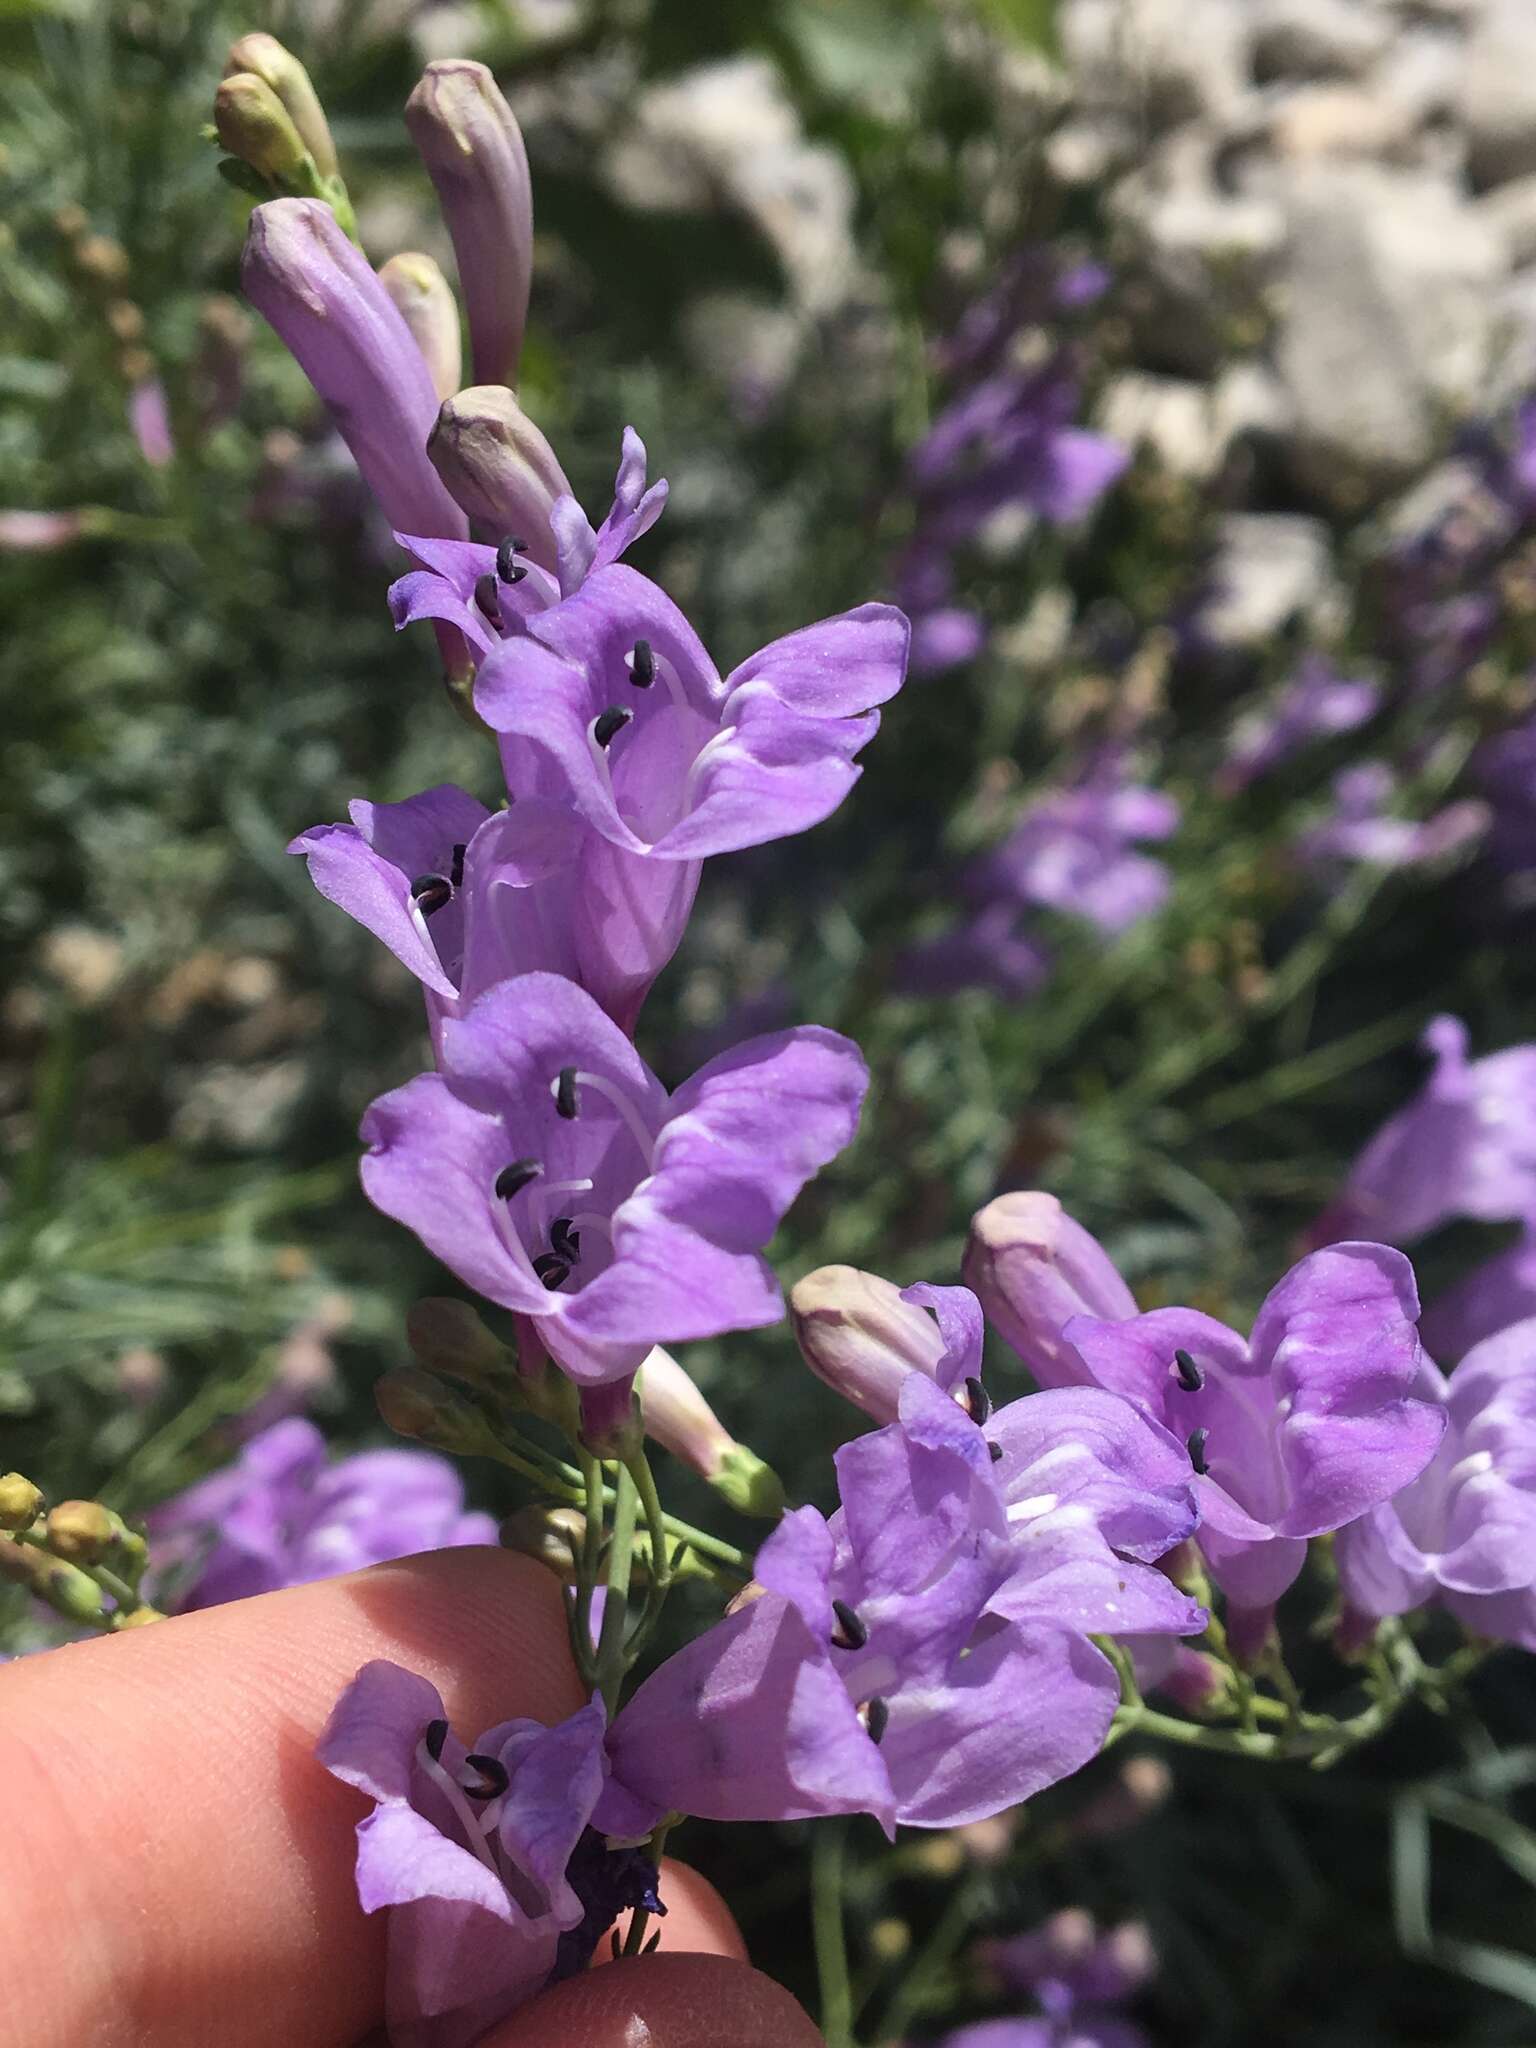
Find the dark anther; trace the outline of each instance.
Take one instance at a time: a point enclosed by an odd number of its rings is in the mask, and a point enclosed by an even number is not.
[[[533,1271],[548,1291],[557,1291],[569,1274],[570,1266],[558,1253],[550,1252],[535,1257],[532,1262]]]
[[[501,1170],[494,1183],[494,1192],[499,1199],[507,1200],[514,1196],[530,1183],[541,1176],[543,1169],[541,1164],[536,1158],[526,1157],[512,1162]]]
[[[550,1225],[550,1242],[555,1253],[570,1265],[574,1265],[579,1260],[580,1233],[574,1229],[570,1217],[557,1217]]]
[[[499,543],[496,553],[496,576],[501,582],[514,585],[526,577],[527,569],[515,561],[516,554],[525,549],[526,544],[522,538],[515,536],[508,536]]]
[[[831,1638],[833,1646],[847,1650],[863,1649],[868,1640],[868,1628],[852,1607],[840,1599],[834,1599],[831,1603],[837,1626]]]
[[[434,874],[425,874],[414,879],[410,886],[411,897],[424,916],[430,916],[442,908],[452,899],[452,885],[448,878]]]
[[[564,1120],[574,1120],[578,1112],[576,1085],[577,1069],[572,1065],[560,1070],[557,1080],[556,1097],[557,1112]]]
[[[1205,1384],[1205,1374],[1187,1350],[1177,1349],[1174,1353],[1174,1362],[1180,1387],[1183,1391],[1191,1393],[1199,1392]]]
[[[508,1788],[509,1774],[505,1766],[495,1757],[478,1752],[466,1755],[465,1765],[480,1774],[482,1783],[478,1785],[465,1785],[461,1787],[470,1798],[483,1801],[497,1797]]]
[[[649,688],[655,680],[655,658],[650,642],[642,637],[634,645],[630,678],[633,685],[640,688]]]
[[[474,592],[476,604],[489,622],[499,628],[502,622],[498,582],[494,576],[484,574],[475,581]]]
[[[989,1394],[978,1377],[971,1376],[965,1379],[966,1406],[971,1419],[978,1425],[984,1425],[990,1417],[993,1405]]]
[[[424,1741],[429,1755],[434,1762],[440,1761],[448,1731],[448,1723],[446,1719],[435,1719],[429,1723],[424,1733]]]
[[[616,706],[610,706],[602,712],[594,722],[592,730],[593,739],[600,749],[606,749],[619,732],[631,721],[634,715],[630,710]]]
[[[887,1701],[879,1697],[873,1697],[862,1705],[858,1712],[871,1741],[878,1745],[882,1739],[889,1721],[890,1709]]]
[[[987,1446],[990,1457],[993,1463],[1002,1461],[1005,1454],[1003,1446],[998,1442],[989,1440]]]
[[[1209,1431],[1203,1427],[1199,1427],[1191,1432],[1187,1440],[1187,1449],[1195,1472],[1200,1475],[1208,1473],[1207,1447]]]
[[[464,864],[467,848],[466,843],[456,843],[453,847],[449,878],[453,889],[459,889],[463,886]]]

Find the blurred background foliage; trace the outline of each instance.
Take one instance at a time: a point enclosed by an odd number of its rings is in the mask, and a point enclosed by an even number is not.
[[[1078,334],[1091,404],[1148,353],[1136,265],[1098,174],[1069,178],[1048,145],[1071,117],[1051,0],[550,0],[425,7],[384,0],[238,8],[220,0],[11,0],[0,12],[0,118],[7,200],[0,236],[0,657],[6,800],[0,839],[0,1142],[10,1162],[0,1224],[0,1428],[4,1458],[52,1488],[140,1509],[223,1458],[235,1418],[285,1372],[340,1444],[375,1435],[370,1383],[403,1355],[402,1312],[442,1277],[357,1191],[354,1130],[365,1102],[423,1061],[417,989],[311,889],[285,843],[359,793],[386,800],[447,777],[486,786],[491,765],[442,700],[429,636],[391,633],[382,598],[396,559],[292,363],[235,294],[246,200],[219,183],[202,127],[229,40],[253,26],[281,34],[309,64],[332,120],[370,254],[439,241],[399,111],[425,56],[467,52],[493,64],[528,133],[539,238],[524,394],[590,508],[603,504],[624,422],[638,426],[673,498],[639,559],[686,607],[723,668],[778,632],[891,589],[916,516],[903,465],[946,394],[933,347],[1021,246],[1110,259],[1111,287]],[[1417,1032],[1440,1009],[1466,1016],[1479,1051],[1529,1035],[1532,976],[1523,922],[1476,851],[1434,865],[1356,868],[1331,891],[1286,854],[1350,752],[1335,740],[1233,801],[1216,787],[1234,715],[1285,674],[1316,622],[1300,603],[1234,645],[1188,630],[1232,512],[1305,517],[1332,555],[1331,646],[1376,668],[1387,707],[1374,740],[1421,811],[1465,791],[1478,742],[1527,708],[1528,610],[1512,600],[1468,680],[1430,696],[1405,681],[1370,578],[1390,493],[1323,490],[1283,464],[1258,430],[1195,475],[1153,437],[1086,527],[1033,526],[968,563],[966,592],[996,628],[976,662],[912,684],[889,711],[854,798],[820,831],[710,868],[692,933],[643,1020],[643,1048],[669,1080],[734,1033],[805,1018],[860,1041],[877,1081],[859,1144],[802,1199],[774,1252],[783,1277],[835,1258],[908,1280],[953,1280],[968,1214],[1000,1187],[1046,1185],[1104,1238],[1147,1303],[1185,1299],[1241,1319],[1278,1274],[1355,1149],[1418,1082]],[[879,1999],[918,1961],[899,2020],[919,2033],[987,2006],[956,1927],[1019,1928],[1062,1904],[1149,1918],[1164,1967],[1144,2006],[1153,2038],[1190,2044],[1520,2042],[1536,2010],[1531,1685],[1498,1660],[1458,1718],[1415,1721],[1331,1778],[1179,1757],[1171,1790],[1133,1824],[1099,1825],[1122,1753],[1030,1808],[1006,1854],[913,1837],[889,1856],[857,1830],[846,1881],[861,1985]],[[1181,804],[1167,907],[1113,940],[1048,913],[1054,975],[1033,999],[925,994],[902,958],[954,917],[962,863],[1105,741]],[[688,1361],[739,1435],[779,1465],[794,1495],[825,1500],[843,1416],[778,1330],[697,1347]],[[765,1965],[806,1991],[804,1861],[789,1828],[731,1840],[731,1894]],[[1254,308],[1210,265],[1215,363],[1255,345]],[[1498,1240],[1463,1229],[1427,1248],[1425,1292]],[[476,1499],[511,1505],[500,1474],[477,1470]]]

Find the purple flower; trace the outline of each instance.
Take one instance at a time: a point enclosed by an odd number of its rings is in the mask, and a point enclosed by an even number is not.
[[[1249,1341],[1198,1310],[1168,1307],[1122,1320],[1072,1319],[1064,1333],[1093,1381],[1128,1398],[1189,1444],[1200,1505],[1200,1542],[1214,1577],[1236,1608],[1264,1613],[1300,1573],[1309,1538],[1339,1528],[1397,1492],[1428,1465],[1444,1429],[1444,1413],[1421,1393],[1417,1297],[1408,1260],[1382,1245],[1347,1242],[1307,1256],[1273,1288],[1258,1312]]]
[[[429,1682],[383,1660],[364,1665],[337,1705],[316,1749],[323,1766],[376,1802],[357,1830],[357,1884],[364,1912],[387,1910],[386,2019],[392,2048],[465,2048],[550,1981],[579,1971],[617,1912],[633,1904],[660,1911],[655,1865],[631,1848],[611,1852],[590,1825],[606,1784],[604,1708],[595,1700],[553,1729],[531,1720],[507,1721],[485,1732],[469,1752],[448,1727],[440,1696]]]
[[[368,1565],[438,1548],[497,1543],[497,1530],[492,1516],[465,1510],[461,1480],[448,1461],[424,1451],[391,1448],[355,1454],[331,1464],[320,1432],[309,1421],[292,1417],[265,1430],[244,1446],[234,1463],[151,1511],[146,1518],[155,1574],[177,1611],[189,1611],[348,1572]]]
[[[1471,845],[1486,833],[1489,817],[1488,806],[1472,799],[1455,802],[1421,822],[1389,814],[1387,807],[1397,788],[1396,778],[1383,762],[1366,762],[1342,772],[1333,782],[1334,813],[1296,837],[1294,851],[1303,866],[1326,871],[1361,863],[1396,868],[1438,861]]]
[[[1040,1191],[1016,1191],[995,1198],[973,1217],[962,1270],[992,1327],[1005,1339],[1041,1385],[1054,1386],[1089,1383],[1088,1368],[1063,1333],[1071,1320],[1084,1315],[1120,1321],[1136,1316],[1137,1306],[1131,1291],[1096,1238],[1066,1212],[1055,1197]]]
[[[1354,1163],[1337,1198],[1311,1228],[1311,1242],[1321,1244],[1358,1235],[1406,1246],[1455,1217],[1504,1222],[1536,1212],[1536,1045],[1521,1045],[1469,1062],[1467,1027],[1452,1016],[1433,1019],[1422,1040],[1435,1064],[1415,1099],[1385,1123]]]
[[[1107,934],[1116,935],[1162,906],[1170,886],[1165,866],[1132,850],[1137,841],[1166,839],[1178,828],[1178,804],[1161,792],[1126,782],[1113,756],[1095,763],[1077,786],[1048,795],[1031,806],[1008,839],[975,869],[969,885],[979,894],[1011,898],[1086,918]]]
[[[982,1958],[1012,1991],[1031,1993],[1043,2010],[1041,2019],[989,2021],[947,2037],[939,2048],[1147,2048],[1144,2031],[1114,2011],[1133,1997],[1154,1972],[1155,1959],[1144,1928],[1132,1922],[1100,1936],[1089,1913],[1071,1909],[1056,1914],[1031,1933],[983,1945]]]
[[[1346,1600],[1355,1613],[1374,1618],[1405,1613],[1433,1600],[1447,1608],[1473,1633],[1536,1650],[1536,1323],[1535,1319],[1516,1324],[1475,1346],[1456,1369],[1442,1394],[1438,1374],[1432,1374],[1447,1417],[1443,1441],[1427,1470],[1339,1534],[1335,1550]]]
[[[1117,1678],[1089,1633],[1199,1632],[1205,1615],[1148,1563],[1188,1534],[1195,1521],[1188,1462],[1176,1441],[1126,1403],[1093,1388],[1034,1395],[977,1422],[921,1371],[903,1381],[897,1422],[843,1447],[836,1459],[842,1507],[829,1523],[808,1506],[789,1514],[758,1555],[755,1595],[663,1666],[630,1700],[609,1738],[615,1772],[639,1799],[717,1819],[788,1818],[867,1809],[883,1822],[945,1827],[994,1814],[1077,1769],[1098,1751],[1120,1698]]]
[[[1520,879],[1510,893],[1513,907],[1529,907],[1533,894],[1531,883],[1536,866],[1536,719],[1529,719],[1488,741],[1478,752],[1475,763],[1483,790],[1492,808],[1488,850],[1495,865],[1506,875]]]
[[[970,1380],[979,1381],[985,1332],[980,1307],[968,1288],[919,1284],[900,1290],[877,1275],[846,1266],[826,1266],[804,1276],[791,1291],[790,1310],[797,1343],[808,1366],[825,1383],[879,1423],[897,1420],[901,1387],[910,1372],[921,1372],[947,1393],[954,1394]]]
[[[966,921],[903,952],[897,965],[896,983],[903,993],[928,998],[950,995],[969,988],[985,988],[1006,1001],[1024,1001],[1037,994],[1051,977],[1053,957],[1028,931],[1020,928],[1021,912],[1019,904],[1004,900],[985,905]]]
[[[618,1382],[633,1374],[651,1346],[771,1323],[783,1312],[779,1290],[760,1253],[803,1184],[852,1139],[868,1076],[855,1046],[813,1026],[751,1041],[709,1062],[670,1097],[623,1034],[584,991],[552,974],[530,974],[498,984],[441,1026],[441,1073],[424,1074],[374,1102],[363,1121],[365,1191],[378,1207],[405,1224],[477,1293],[535,1321],[549,1354],[578,1382]]]
[[[913,615],[911,665],[913,674],[926,676],[944,672],[973,660],[986,644],[987,628],[982,615],[969,607],[948,606]]]
[[[1434,1358],[1453,1363],[1482,1341],[1536,1314],[1536,1223],[1528,1216],[1515,1243],[1481,1264],[1433,1303],[1420,1322],[1421,1336]]]
[[[1235,727],[1217,784],[1225,794],[1236,794],[1318,739],[1352,731],[1373,717],[1381,697],[1378,685],[1367,680],[1342,676],[1324,656],[1309,654],[1267,708],[1247,714]]]

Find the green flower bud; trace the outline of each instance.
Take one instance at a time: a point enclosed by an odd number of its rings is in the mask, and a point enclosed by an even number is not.
[[[406,1316],[406,1336],[413,1354],[423,1367],[474,1386],[501,1391],[507,1380],[516,1378],[516,1362],[510,1349],[492,1334],[474,1308],[467,1303],[449,1298],[428,1298],[415,1303]]]
[[[87,1500],[68,1500],[49,1510],[46,1525],[47,1544],[56,1557],[86,1567],[105,1562],[116,1545],[119,1519],[99,1502]]]
[[[431,1448],[455,1454],[494,1455],[498,1447],[487,1419],[472,1403],[427,1372],[407,1367],[388,1372],[376,1385],[375,1396],[380,1415],[390,1429]]]
[[[709,1482],[728,1504],[742,1514],[776,1521],[784,1514],[786,1499],[783,1484],[771,1467],[746,1446],[735,1443],[723,1456]]]
[[[499,1534],[502,1547],[536,1559],[567,1584],[575,1584],[587,1527],[585,1515],[573,1508],[553,1508],[531,1505],[514,1512],[503,1521]]]
[[[0,1476],[0,1531],[18,1533],[29,1529],[45,1507],[44,1497],[40,1489],[18,1472],[11,1471]]]
[[[280,190],[307,184],[308,151],[297,128],[275,92],[255,73],[238,73],[221,81],[214,98],[214,124],[218,139],[232,158],[245,163]]]
[[[225,77],[247,73],[261,80],[279,100],[322,176],[329,178],[338,176],[339,165],[334,143],[323,108],[305,67],[274,37],[262,31],[241,36],[232,46],[224,68]]]

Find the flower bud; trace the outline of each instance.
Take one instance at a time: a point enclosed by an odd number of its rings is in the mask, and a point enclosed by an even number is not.
[[[426,444],[439,405],[430,370],[398,309],[359,250],[347,239],[330,207],[316,199],[280,198],[253,210],[240,272],[245,294],[290,350],[321,398],[391,526],[399,533],[449,539],[467,538],[467,522],[427,459]]]
[[[282,189],[302,177],[308,152],[302,137],[278,96],[262,79],[251,73],[239,73],[222,79],[214,98],[214,125],[220,142],[230,156],[251,166],[264,179]]]
[[[48,1548],[66,1561],[88,1567],[105,1561],[115,1546],[118,1525],[116,1517],[100,1502],[85,1500],[68,1500],[49,1510],[46,1525]]]
[[[277,97],[321,175],[328,178],[338,176],[339,162],[324,111],[305,67],[275,37],[263,32],[254,32],[240,37],[232,46],[224,68],[226,78],[238,74],[254,75]]]
[[[455,1454],[493,1454],[497,1445],[484,1416],[468,1400],[428,1373],[409,1367],[389,1371],[375,1386],[375,1398],[380,1416],[392,1431],[434,1449]]]
[[[406,1316],[406,1336],[413,1354],[423,1367],[477,1387],[499,1387],[517,1374],[512,1351],[491,1333],[472,1305],[452,1298],[428,1298],[414,1304]]]
[[[1066,1323],[1078,1314],[1115,1321],[1137,1314],[1134,1296],[1097,1240],[1063,1210],[1057,1198],[1038,1191],[1008,1193],[990,1202],[974,1216],[961,1276],[979,1298],[988,1321],[1012,1347],[1042,1386],[1088,1384],[1088,1374],[1062,1333]]]
[[[438,264],[429,256],[418,252],[403,252],[390,258],[379,270],[380,280],[414,337],[429,368],[438,397],[446,400],[458,390],[461,382],[461,339],[459,313],[452,291]]]
[[[500,1525],[500,1542],[502,1547],[536,1559],[552,1571],[566,1584],[575,1584],[587,1527],[585,1515],[575,1509],[530,1505],[512,1512]]]
[[[11,1471],[0,1475],[0,1531],[13,1534],[29,1529],[44,1509],[45,1501],[40,1489],[18,1472]]]
[[[443,484],[460,507],[489,534],[517,534],[527,541],[526,553],[538,566],[552,571],[557,563],[550,514],[556,499],[570,494],[570,484],[544,435],[525,415],[511,392],[499,385],[481,385],[463,390],[442,405],[426,445],[429,458]]]
[[[645,1433],[710,1483],[737,1512],[775,1520],[783,1512],[785,1500],[782,1484],[769,1466],[748,1448],[735,1441],[683,1366],[660,1346],[650,1351],[637,1377]]]
[[[474,378],[480,384],[516,384],[530,290],[533,227],[529,168],[520,129],[488,68],[476,61],[453,59],[431,63],[406,103],[405,122],[435,188],[453,242],[468,318]]]
[[[903,1301],[899,1290],[885,1279],[849,1266],[833,1265],[814,1270],[795,1285],[788,1300],[796,1340],[809,1368],[830,1387],[881,1424],[895,1420],[902,1382],[912,1370],[933,1376],[946,1350],[934,1317],[920,1306]]]

